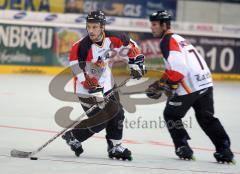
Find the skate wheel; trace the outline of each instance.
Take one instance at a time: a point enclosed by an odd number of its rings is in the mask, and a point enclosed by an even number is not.
[[[179,159],[187,161],[195,161],[197,159],[193,156],[189,158],[180,158],[179,156]]]
[[[117,158],[113,156],[109,156],[109,158],[113,160],[117,160]]]
[[[192,156],[191,160],[196,161],[196,157],[194,156]]]
[[[75,156],[78,157],[81,155],[79,153],[75,153]]]
[[[233,159],[230,163],[230,165],[236,165],[236,161],[234,160]]]
[[[130,161],[132,161],[133,160],[132,156],[127,159]]]
[[[218,163],[221,164],[236,165],[236,161],[235,160],[229,161],[217,160]]]
[[[231,162],[234,166],[235,164],[236,166],[237,162],[236,160],[232,160],[232,162]]]
[[[221,160],[217,160],[218,163],[220,164],[224,164],[225,161]]]

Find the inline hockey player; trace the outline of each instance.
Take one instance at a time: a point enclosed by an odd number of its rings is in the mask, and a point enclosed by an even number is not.
[[[218,118],[214,117],[213,85],[212,80],[211,73],[205,61],[192,44],[179,35],[171,32],[171,17],[167,11],[159,11],[150,15],[151,28],[153,36],[160,38],[160,47],[164,60],[166,68],[165,72],[160,80],[157,81],[150,85],[147,91],[147,96],[154,99],[161,97],[163,90],[168,97],[168,100],[163,114],[169,131],[175,147],[175,152],[178,157],[182,159],[194,159],[193,152],[187,141],[190,137],[184,127],[182,119],[190,108],[193,107],[197,121],[202,129],[210,139],[214,145],[216,149],[214,156],[218,162],[225,162],[229,163],[233,161],[234,156],[230,148],[230,139],[223,127]]]
[[[88,35],[74,44],[72,47],[69,58],[71,67],[78,66],[84,72],[78,75],[72,67],[75,78],[75,90],[76,94],[85,94],[89,97],[79,97],[80,102],[84,110],[86,111],[98,102],[99,106],[98,107],[88,114],[87,114],[89,118],[94,117],[108,117],[100,124],[82,128],[81,123],[79,125],[65,133],[62,137],[75,153],[76,157],[83,153],[82,143],[96,133],[100,132],[101,130],[106,129],[106,139],[108,147],[108,156],[111,158],[121,159],[126,160],[126,159],[131,160],[132,155],[130,150],[122,146],[121,142],[123,129],[124,111],[120,103],[118,93],[112,89],[114,89],[114,82],[109,64],[111,61],[111,52],[107,50],[112,49],[119,51],[119,50],[127,50],[127,55],[126,55],[130,69],[130,76],[133,78],[139,79],[145,74],[144,58],[135,42],[127,35],[125,34],[118,35],[110,32],[105,31],[106,18],[102,11],[91,11],[86,18],[86,28]],[[109,95],[111,93],[109,102],[104,102],[104,97]]]

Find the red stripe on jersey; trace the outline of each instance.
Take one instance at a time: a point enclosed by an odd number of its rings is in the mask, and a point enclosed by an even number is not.
[[[172,37],[171,38],[169,42],[169,51],[179,51],[180,53],[180,49],[178,44],[176,40]]]
[[[73,61],[78,60],[78,50],[80,42],[79,40],[77,43],[76,41],[75,45],[74,43],[71,49],[69,57],[69,61]]]
[[[191,94],[191,90],[187,85],[183,79],[181,82],[180,82],[185,91],[189,94],[190,92]]]
[[[74,76],[73,83],[74,93],[76,93],[77,80],[78,80],[77,76]]]
[[[167,79],[171,82],[178,82],[182,81],[182,80],[184,77],[185,76],[181,73],[177,71],[171,70],[166,70],[164,74],[163,73],[163,77]]]
[[[88,51],[87,58],[86,56],[86,61],[92,62],[90,61],[93,59],[92,48],[92,46]]]
[[[130,59],[133,58],[134,58],[141,54],[141,51],[138,49],[140,48],[138,48],[132,43],[130,43],[130,48],[128,52],[128,54],[127,54]]]
[[[119,39],[119,38],[114,36],[110,36],[109,39],[110,39],[112,48],[119,48],[123,45],[123,41],[122,43],[121,39]]]

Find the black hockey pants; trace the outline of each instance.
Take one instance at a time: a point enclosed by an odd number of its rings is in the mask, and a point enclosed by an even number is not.
[[[213,94],[213,89],[214,88],[210,87],[205,89],[189,94],[181,96],[177,96],[172,98],[168,100],[164,111],[164,118],[169,131],[176,149],[177,148],[184,145],[188,145],[187,140],[190,138],[181,120],[185,115],[190,108],[193,107],[197,121],[202,129],[210,139],[215,146],[217,151],[230,147],[230,141],[229,137],[223,127],[218,118],[214,117]]]
[[[114,115],[111,120],[105,121],[103,119],[103,123],[97,125],[92,127],[90,127],[83,129],[75,129],[71,130],[75,138],[79,140],[78,141],[82,142],[86,140],[96,133],[97,133],[104,129],[105,127],[106,131],[106,138],[108,139],[121,140],[122,138],[123,126],[123,122],[125,117],[124,115],[124,111],[122,105],[120,104],[119,95],[117,92],[113,92],[115,93],[109,98],[112,100],[117,103],[119,108],[117,113],[113,113]],[[92,117],[93,116],[101,110],[100,108],[97,108],[88,114],[88,117]],[[82,105],[83,109],[86,111],[90,108]],[[80,100],[82,99],[80,98],[79,98]]]

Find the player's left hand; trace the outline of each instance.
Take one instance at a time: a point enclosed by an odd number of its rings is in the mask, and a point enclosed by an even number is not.
[[[174,95],[175,91],[178,87],[178,84],[170,84],[166,82],[168,80],[164,79],[161,79],[156,81],[150,85],[149,86],[147,90],[148,92],[149,90],[149,96],[148,94],[146,95],[150,98],[154,98],[154,99],[158,96],[157,94],[161,95],[160,94],[160,92],[163,93],[168,97],[170,97]],[[157,95],[155,96],[154,96],[154,92]],[[151,97],[152,95],[153,97]]]
[[[88,90],[89,94],[96,99],[96,102],[99,103],[103,102],[104,100],[103,87],[99,86],[95,87],[94,87]]]
[[[136,58],[132,59],[129,60],[130,73],[130,77],[134,79],[138,79],[138,80],[146,73],[146,69],[144,63],[144,55],[140,54],[142,55],[138,55]]]

